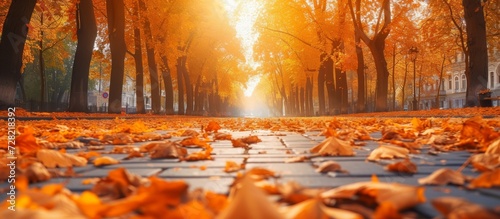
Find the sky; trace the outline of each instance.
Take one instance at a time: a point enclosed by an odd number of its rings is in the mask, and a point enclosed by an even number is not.
[[[222,0],[224,4],[225,9],[232,18],[233,23],[232,24],[235,28],[238,37],[241,41],[246,61],[246,64],[255,69],[259,65],[253,59],[253,47],[257,39],[258,35],[254,30],[253,26],[257,18],[258,14],[260,10],[259,2],[256,0]],[[255,88],[258,84],[260,80],[260,76],[254,76],[247,82],[246,87],[244,94],[246,97],[251,96]]]

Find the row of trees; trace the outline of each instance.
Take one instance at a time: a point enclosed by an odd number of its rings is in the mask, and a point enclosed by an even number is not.
[[[177,99],[178,114],[193,114],[198,112],[207,111],[214,113],[221,112],[236,100],[234,93],[238,94],[250,75],[241,63],[245,61],[239,41],[221,2],[217,0],[187,1],[175,0],[101,0],[57,1],[35,0],[31,1],[13,0],[0,2],[0,24],[3,24],[0,46],[0,66],[6,66],[0,69],[0,107],[4,108],[14,105],[17,84],[30,75],[22,72],[39,71],[40,89],[38,93],[42,102],[47,101],[47,75],[63,75],[67,84],[71,83],[69,111],[87,111],[88,104],[87,99],[90,81],[97,78],[109,80],[109,113],[121,113],[123,83],[125,78],[132,79],[135,83],[137,113],[145,113],[145,96],[151,96],[151,107],[154,114],[164,110],[168,114],[174,113],[174,99]],[[51,88],[57,87],[61,90],[62,84],[50,83]],[[74,62],[71,68],[64,67],[68,60]],[[165,101],[161,101],[161,90],[164,90]],[[59,71],[52,71],[59,65]]]
[[[411,85],[413,90],[420,89],[427,84],[435,84],[438,77],[438,87],[443,79],[443,73],[459,52],[464,54],[466,66],[464,70],[467,79],[466,106],[479,106],[478,93],[487,88],[488,66],[488,50],[493,51],[500,46],[500,33],[498,23],[500,16],[499,0],[470,0],[402,1],[380,0],[375,1],[355,0],[308,0],[286,1],[271,0],[264,3],[263,10],[256,23],[256,28],[261,32],[255,47],[255,58],[263,63],[262,68],[267,80],[259,85],[263,95],[268,96],[269,104],[276,112],[299,115],[306,115],[334,113],[347,113],[348,102],[356,103],[355,111],[364,112],[368,101],[373,101],[375,111],[386,111],[390,109],[403,109],[402,105],[408,100],[405,93],[411,80],[411,68],[416,70],[419,83]],[[319,109],[315,112],[310,111],[313,97],[309,93],[314,92],[318,99]],[[373,93],[367,92],[367,87],[373,87]],[[347,95],[350,86],[351,96]]]

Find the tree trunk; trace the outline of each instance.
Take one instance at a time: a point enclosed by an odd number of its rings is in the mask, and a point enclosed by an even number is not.
[[[150,76],[151,86],[151,108],[154,113],[159,113],[161,109],[161,102],[159,82],[157,69],[157,64],[155,58],[155,51],[152,34],[151,29],[150,21],[148,15],[147,7],[144,0],[139,0],[139,6],[141,10],[141,16],[144,20],[144,32],[146,39],[146,48],[148,68]]]
[[[124,37],[125,20],[124,15],[124,4],[123,0],[106,0],[107,15],[110,47],[112,62],[110,81],[109,106],[108,111],[110,113],[121,113],[122,97],[124,70],[124,60],[126,47]]]
[[[140,19],[139,9],[138,6],[138,2],[134,2],[133,16],[136,20],[134,23],[134,56],[136,75],[135,91],[136,99],[136,112],[140,114],[145,114],[144,91],[144,71],[142,55],[142,47],[140,28],[137,23]]]
[[[12,0],[3,27],[0,42],[0,68],[0,94],[0,109],[7,109],[7,108],[15,105],[16,86],[21,76],[21,72],[23,52],[26,39],[28,33],[28,29],[27,25],[30,21],[36,2],[36,0]]]
[[[314,112],[313,89],[313,79],[311,76],[310,80],[308,77],[308,90],[309,90],[307,99],[308,99],[307,107],[309,112],[308,116],[314,116]]]
[[[486,35],[486,25],[483,8],[483,1],[475,0],[462,0],[462,4],[464,8],[464,16],[466,24],[467,39],[467,43],[470,59],[469,69],[468,74],[466,74],[467,81],[466,102],[467,107],[479,106],[479,102],[478,95],[480,91],[487,88],[488,76],[488,59]]]
[[[169,69],[167,57],[164,55],[160,58],[162,58],[163,64],[162,72],[164,85],[165,89],[165,105],[166,115],[170,115],[174,114],[174,108],[173,85],[170,68]]]
[[[97,29],[92,0],[81,0],[77,7],[76,19],[77,29],[77,36],[78,40],[73,65],[71,80],[69,111],[74,112],[84,112],[88,111],[88,91],[89,69],[93,51],[94,43],[97,33]]]
[[[40,88],[40,103],[41,109],[42,111],[46,111],[47,94],[46,90],[47,81],[45,71],[43,52],[43,43],[44,31],[40,29],[40,39],[38,43],[39,43],[39,52],[38,50],[39,56],[39,63],[40,83],[41,87]],[[44,21],[43,12],[42,10],[40,13],[40,25],[43,26]]]
[[[405,58],[405,63],[404,76],[402,88],[402,108],[404,111],[405,99],[406,98],[405,95],[406,85],[408,69],[408,63],[406,59]]]
[[[317,77],[318,90],[319,108],[317,113],[314,114],[324,115],[325,105],[325,95],[324,91],[325,83],[325,73],[323,69],[322,71],[322,65],[324,64],[320,64],[320,68],[318,71],[318,79]],[[321,57],[320,60],[321,61],[322,61]]]
[[[377,73],[375,93],[375,111],[380,112],[387,111],[388,83],[388,75],[389,75],[387,67],[387,63],[385,57],[384,51],[385,45],[385,39],[378,38],[376,37],[369,46],[371,52],[373,56],[376,67]]]
[[[392,61],[392,81],[391,79],[392,85],[392,110],[395,111],[396,107],[396,92],[395,77],[396,59],[396,46],[395,44],[393,48]]]
[[[443,80],[444,66],[446,60],[446,56],[447,55],[443,54],[443,58],[440,70],[440,73],[438,82],[436,95],[434,108],[439,109],[440,107],[440,98],[441,85]]]
[[[179,56],[177,60],[177,69],[178,97],[178,114],[180,115],[184,115],[184,88],[183,77],[183,73],[185,66],[185,56]]]
[[[186,102],[187,100],[186,107],[186,114],[188,115],[192,115],[193,113],[193,87],[191,83],[189,73],[186,66],[186,60],[184,60],[183,75],[185,84],[186,92]],[[187,56],[185,56],[185,59],[187,59]]]
[[[339,96],[339,113],[342,114],[347,114],[348,106],[348,92],[347,77],[347,73],[339,68],[336,68],[337,81],[338,89],[337,96]]]
[[[356,48],[355,48],[357,60],[358,66],[357,64],[358,89],[357,108],[357,112],[364,112],[367,110],[365,109],[366,103],[365,90],[366,86],[365,81],[365,70],[366,68],[364,60],[363,51],[361,47],[361,40],[357,31],[355,34]]]
[[[299,109],[300,113],[298,114],[301,116],[305,116],[306,114],[306,105],[305,92],[304,87],[302,87],[301,86],[300,91],[299,104],[300,102]]]
[[[330,56],[326,53],[322,53],[321,56],[321,62],[319,71],[322,71],[322,75],[325,75],[325,82],[326,88],[328,95],[328,114],[332,114],[334,110],[334,107],[338,107],[338,106],[335,95],[336,83],[335,85],[334,67],[334,63]]]

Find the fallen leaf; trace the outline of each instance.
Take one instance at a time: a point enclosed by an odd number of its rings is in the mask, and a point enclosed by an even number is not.
[[[26,176],[30,182],[42,182],[51,179],[51,175],[44,165],[38,162],[34,162],[24,170],[23,171],[23,172]]]
[[[368,157],[367,160],[371,161],[375,161],[381,159],[385,159],[404,158],[408,158],[409,152],[409,150],[405,148],[397,146],[387,145],[380,145],[380,146],[372,151]]]
[[[235,193],[230,195],[229,205],[224,209],[220,213],[216,218],[219,219],[231,219],[235,218],[244,219],[249,219],[264,218],[275,219],[284,218],[277,210],[277,206],[271,202],[265,193],[259,188],[254,185],[254,180],[249,175],[245,175],[235,186],[238,188],[233,192]]]
[[[333,137],[329,137],[319,144],[310,149],[311,154],[312,153],[317,153],[323,156],[354,156],[355,154],[349,142],[341,140],[337,138]]]
[[[254,144],[259,142],[263,142],[262,141],[258,136],[250,135],[252,136],[243,137],[238,139],[247,144]]]
[[[497,140],[491,141],[493,142],[489,144],[485,152],[485,154],[495,154],[499,155],[500,153],[500,138],[495,139]]]
[[[331,208],[324,205],[320,200],[316,198],[312,198],[291,206],[284,209],[284,213],[286,218],[295,219],[299,219],[322,218],[332,218],[353,219],[362,219],[363,217],[356,213],[349,211],[337,208]]]
[[[232,135],[228,133],[217,133],[214,135],[214,139],[217,140],[230,140],[232,139]]]
[[[83,166],[87,165],[87,159],[74,155],[70,154],[62,153],[58,151],[46,149],[41,149],[37,151],[36,156],[39,161],[45,166],[49,168],[60,167]]]
[[[150,181],[141,177],[135,174],[130,173],[129,171],[124,168],[117,168],[109,171],[108,176],[101,178],[93,187],[91,191],[97,195],[101,197],[106,197],[110,199],[117,199],[126,197],[132,194],[140,186],[146,184]]]
[[[413,174],[417,172],[417,165],[416,165],[408,159],[405,159],[405,160],[390,164],[385,167],[386,170],[389,171],[393,172],[406,173]]]
[[[95,159],[94,159],[93,163],[95,167],[102,166],[111,165],[120,163],[119,161],[111,157],[107,156],[102,156],[104,157],[99,157]]]
[[[161,143],[155,143],[154,148],[153,146],[149,152],[151,160],[152,159],[156,159],[175,158],[181,158],[186,156],[187,155],[187,151],[186,149],[181,147],[177,144],[173,142],[169,142]]]
[[[436,185],[445,185],[450,183],[452,184],[459,185],[463,185],[465,182],[465,178],[460,172],[447,168],[440,168],[428,176],[423,178],[418,179],[419,184]]]
[[[188,136],[192,136],[192,137],[200,135],[199,134],[197,131],[188,129],[189,130],[184,130],[181,135],[183,137]]]
[[[477,170],[483,172],[487,171],[491,171],[498,167],[500,167],[500,154],[489,154],[484,153],[480,154],[476,154],[470,157],[470,161],[473,167]]]
[[[474,218],[489,219],[495,219],[500,218],[500,214],[495,213],[480,205],[473,203],[461,198],[455,197],[440,197],[432,200],[432,204],[445,218],[476,219]]]
[[[318,197],[320,193],[324,191],[325,190],[308,188],[304,187],[295,181],[288,181],[285,183],[279,184],[277,185],[277,189],[279,192],[281,196],[281,201],[283,201],[290,204],[296,204],[304,201],[309,199]]]
[[[128,156],[123,159],[125,160],[129,160],[133,158],[137,158],[144,157],[144,155],[139,151],[133,151],[131,152],[127,155]]]
[[[365,200],[361,197],[369,198],[367,200],[371,200],[378,204],[385,203],[391,203],[395,209],[400,210],[410,208],[418,204],[425,202],[424,187],[419,187],[396,183],[370,182],[359,182],[338,187],[322,193],[320,197],[331,199],[352,199],[357,197],[360,200]]]
[[[236,162],[232,161],[228,161],[230,160],[226,161],[225,165],[224,172],[229,173],[238,171],[242,169],[244,169],[244,164],[237,164]]]
[[[15,138],[15,146],[20,149],[19,150],[21,154],[27,153],[32,151],[36,151],[42,148],[37,142],[37,141],[34,135],[34,129],[31,127],[24,127],[24,132],[19,135]]]
[[[315,171],[319,173],[337,172],[345,172],[347,171],[343,170],[340,164],[334,161],[326,161],[318,165],[318,166]]]
[[[306,156],[294,156],[296,157],[289,158],[284,161],[286,163],[305,162],[303,161],[310,159]]]
[[[492,127],[490,126],[485,122],[484,121],[481,116],[477,116],[467,120],[463,123],[463,127],[461,131],[461,136],[459,137],[463,140],[464,139],[476,139],[478,140],[480,145],[484,147],[487,147],[489,143],[490,142],[495,139],[500,137],[500,133],[494,131]]]
[[[493,187],[500,186],[500,169],[496,168],[498,169],[492,170],[494,171],[485,172],[480,175],[471,181],[469,185],[470,188],[489,188]]]
[[[243,139],[231,139],[232,145],[234,147],[250,148],[248,147],[250,146],[246,143],[241,140]]]
[[[213,132],[217,133],[219,129],[221,129],[220,125],[216,122],[214,121],[210,121],[205,129],[206,132]]]
[[[134,151],[139,151],[140,149],[134,146],[128,145],[124,145],[126,146],[114,146],[110,153],[115,154],[128,154]]]

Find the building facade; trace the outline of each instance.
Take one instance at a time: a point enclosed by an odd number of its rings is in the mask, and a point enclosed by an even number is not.
[[[434,82],[423,85],[421,91],[419,109],[429,109],[436,105],[436,95],[439,95],[438,102],[439,100],[439,108],[445,109],[452,108],[461,108],[465,106],[466,102],[465,98],[467,86],[467,82],[465,74],[464,54],[458,54],[455,58],[453,63],[449,66],[444,74],[441,82],[441,86],[438,86],[439,81],[439,77],[432,78]],[[500,96],[500,52],[496,51],[493,55],[490,56],[488,67],[488,75],[487,88],[492,92],[491,96],[496,97]],[[498,106],[498,101],[493,101],[493,106]],[[439,92],[436,90],[439,88]]]

